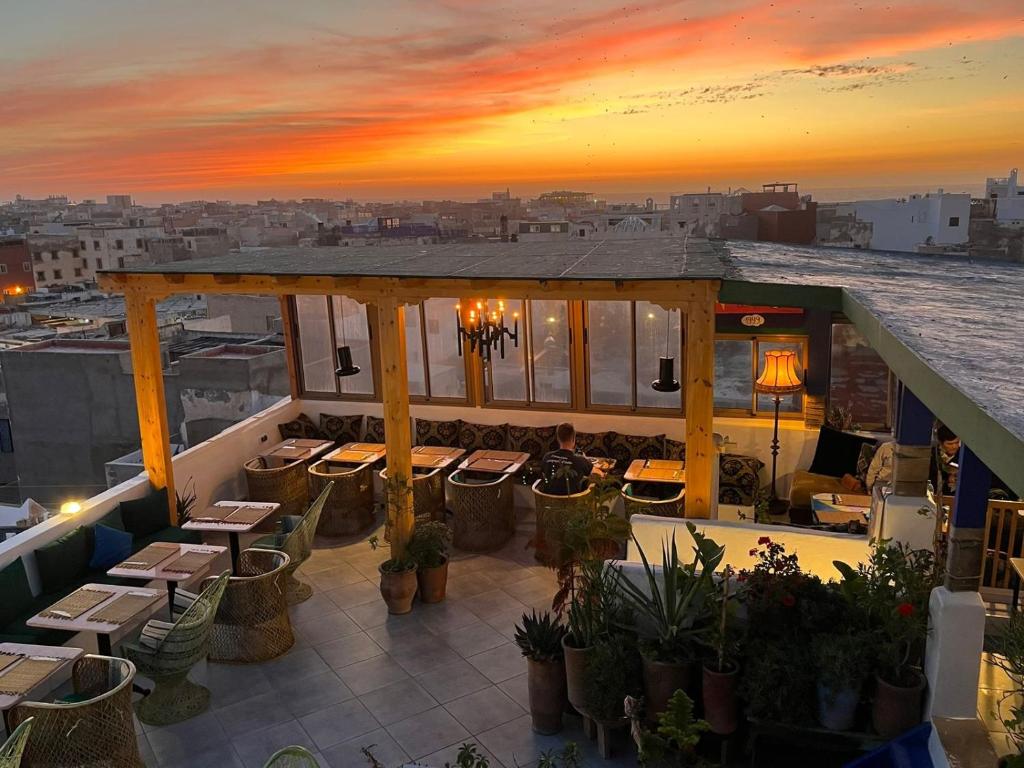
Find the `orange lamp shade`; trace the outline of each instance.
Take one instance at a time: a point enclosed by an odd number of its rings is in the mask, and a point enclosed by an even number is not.
[[[795,352],[783,350],[771,350],[765,352],[765,361],[764,370],[755,382],[755,389],[759,392],[768,394],[779,395],[794,393],[800,390],[803,385],[797,372],[797,356]]]

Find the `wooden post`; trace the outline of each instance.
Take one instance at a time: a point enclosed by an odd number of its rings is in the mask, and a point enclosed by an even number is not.
[[[298,375],[298,351],[296,343],[296,336],[294,323],[295,319],[292,309],[292,297],[285,295],[279,296],[281,312],[282,330],[285,341],[285,348],[291,395],[292,399],[299,399],[300,395]]]
[[[703,297],[686,304],[685,369],[686,500],[685,511],[686,517],[709,518],[717,500],[712,499],[714,461],[718,461],[713,438],[713,401],[715,304],[717,291],[712,283],[697,283],[703,287]]]
[[[173,525],[177,524],[176,501],[165,396],[161,353],[154,299],[142,293],[132,291],[125,294],[126,319],[130,337],[131,356],[143,461],[151,486],[155,489],[167,488],[169,521]]]
[[[392,558],[403,558],[414,527],[414,517],[412,487],[411,437],[404,307],[400,301],[392,297],[377,300],[383,407],[387,461],[387,512],[390,524]]]

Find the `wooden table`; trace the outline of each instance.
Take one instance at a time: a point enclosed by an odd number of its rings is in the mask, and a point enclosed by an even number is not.
[[[25,700],[35,699],[55,687],[50,684],[55,676],[83,655],[85,651],[80,648],[61,646],[49,646],[6,642],[0,644],[0,653],[18,654],[30,657],[42,657],[60,659],[62,664],[56,667],[33,688],[23,694],[0,694],[0,709],[3,713],[5,728],[7,724],[7,712]],[[16,662],[0,673],[0,683],[2,683],[3,673],[17,667],[20,662]]]
[[[460,448],[451,448],[440,446],[414,446],[412,450],[412,466],[431,469],[448,466],[465,454],[465,450]]]
[[[209,571],[210,564],[202,566],[191,572],[178,572],[166,569],[186,554],[192,552],[208,553],[218,555],[226,551],[226,547],[215,545],[199,545],[182,543],[177,545],[179,551],[159,563],[155,567],[148,569],[131,568],[118,565],[108,570],[107,575],[123,578],[145,580],[143,581],[161,580],[166,582],[167,588],[169,616],[173,623],[174,617],[174,601],[177,584],[186,582]],[[125,562],[131,562],[130,556]]]
[[[1010,606],[1011,614],[1016,612],[1019,604],[1020,588],[1021,580],[1024,575],[1024,557],[1020,558],[1010,558],[1009,563],[1011,570],[1012,601]]]
[[[676,460],[644,459],[638,459],[631,462],[624,476],[624,480],[628,482],[636,482],[685,484],[685,462]]]
[[[530,454],[512,451],[490,450],[480,450],[474,452],[459,465],[458,469],[463,470],[496,474],[513,474],[519,471],[530,459]]]
[[[351,442],[343,445],[339,448],[331,452],[324,457],[325,461],[357,464],[372,464],[386,456],[386,448],[384,443]]]
[[[820,524],[843,524],[851,522],[864,523],[871,506],[871,497],[866,495],[824,493],[812,495],[812,513]]]
[[[224,532],[228,533],[233,574],[237,571],[237,562],[240,551],[239,533],[249,533],[265,519],[280,508],[280,504],[273,502],[257,502],[235,501],[226,500],[215,503],[214,506],[220,507],[224,506],[253,508],[265,510],[265,514],[260,519],[250,523],[233,523],[225,521],[203,520],[201,514],[191,519],[180,527],[187,530]]]
[[[282,466],[290,462],[299,461],[308,461],[317,457],[330,450],[334,445],[333,441],[296,438],[289,438],[264,451],[261,455],[269,466]]]
[[[112,592],[111,597],[105,600],[74,619],[67,619],[44,617],[38,614],[26,621],[27,626],[75,632],[96,632],[99,654],[108,656],[112,655],[112,641],[126,636],[137,623],[155,614],[161,607],[164,597],[160,591],[147,588],[89,583],[79,588]],[[158,599],[121,624],[115,624],[104,622],[90,621],[89,617],[101,610],[125,593],[148,594]],[[49,608],[41,612],[46,613]]]

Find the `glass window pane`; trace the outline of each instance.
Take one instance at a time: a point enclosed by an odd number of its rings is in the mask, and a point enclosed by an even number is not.
[[[754,344],[751,340],[735,340],[715,340],[714,408],[731,409],[741,409],[749,412],[752,406],[753,396],[752,360]]]
[[[421,311],[419,306],[411,306],[407,305],[404,310],[405,320],[409,390],[410,395],[424,397],[426,396],[426,385],[421,328]]]
[[[596,301],[587,303],[589,373],[590,401],[595,404],[628,406],[632,404],[631,323],[631,303],[626,301]]]
[[[545,300],[535,300],[530,302],[531,339],[533,363],[533,398],[535,402],[566,404],[571,402],[569,337],[570,333],[568,306],[565,301]]]
[[[365,306],[347,297],[335,295],[331,297],[335,328],[335,346],[340,347],[346,345],[350,346],[354,364],[360,368],[360,372],[354,376],[338,377],[341,393],[372,395],[374,391],[373,386],[373,376],[369,337],[369,331]]]
[[[678,381],[681,371],[680,364],[681,334],[679,310],[669,311],[645,301],[637,301],[635,305],[636,317],[636,371],[637,405],[641,407],[655,407],[680,408],[682,403],[682,390],[674,392],[659,392],[651,388],[651,383],[659,376],[659,361],[662,356],[673,357],[675,361],[674,374]]]
[[[832,326],[830,399],[831,405],[850,410],[854,422],[866,426],[889,426],[889,370],[886,364],[852,324],[837,324]]]
[[[431,298],[424,301],[423,305],[426,323],[428,363],[430,382],[431,397],[441,397],[464,398],[466,394],[465,365],[463,359],[459,354],[456,326],[456,299]]]
[[[758,342],[758,375],[763,372],[765,352],[773,350],[786,350],[795,352],[797,356],[797,372],[802,381],[803,379],[804,344],[800,342]],[[780,406],[780,412],[787,413],[801,413],[803,408],[803,392],[799,392],[782,398]],[[757,405],[758,412],[763,415],[769,412],[774,412],[774,398],[770,395],[758,394]]]
[[[526,360],[525,354],[526,348],[525,337],[521,335],[517,349],[509,339],[505,340],[505,356],[503,360],[498,349],[493,350],[490,368],[492,394],[493,400],[527,402],[526,374],[525,370]],[[511,330],[515,321],[512,314],[518,313],[521,320],[523,316],[523,302],[519,300],[505,301],[505,321]],[[493,301],[490,306],[494,306]]]
[[[301,296],[296,296],[296,309],[299,332],[299,343],[301,351],[304,388],[309,392],[336,392],[335,357],[331,339],[327,300],[325,296]]]

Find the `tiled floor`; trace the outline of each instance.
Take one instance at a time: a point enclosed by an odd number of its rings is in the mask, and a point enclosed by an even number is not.
[[[998,755],[1014,753],[1017,751],[1013,743],[1009,738],[1002,720],[1011,717],[1011,708],[1024,706],[1024,702],[1018,694],[1008,693],[1020,688],[1009,679],[1004,670],[990,663],[995,654],[983,653],[979,679],[978,702],[978,716],[988,729],[990,738]]]
[[[377,564],[388,556],[387,550],[372,551],[364,538],[342,542],[319,541],[313,557],[301,568],[300,578],[314,586],[313,598],[291,610],[297,641],[289,653],[270,663],[251,665],[204,664],[194,670],[192,677],[212,690],[212,710],[197,718],[171,727],[140,726],[139,743],[147,765],[162,768],[260,767],[271,753],[284,746],[298,744],[313,750],[322,765],[337,768],[368,765],[360,750],[367,745],[388,768],[413,760],[439,767],[452,760],[462,742],[476,742],[495,768],[531,767],[545,750],[560,750],[568,740],[580,744],[588,766],[636,765],[626,732],[620,734],[620,758],[604,762],[584,735],[578,718],[566,717],[566,729],[556,737],[533,734],[528,713],[526,663],[512,641],[514,624],[525,610],[549,608],[555,585],[554,573],[536,564],[525,544],[532,521],[524,518],[514,539],[498,553],[477,556],[457,553],[450,565],[447,601],[436,605],[417,604],[409,616],[389,616],[379,594]]]

